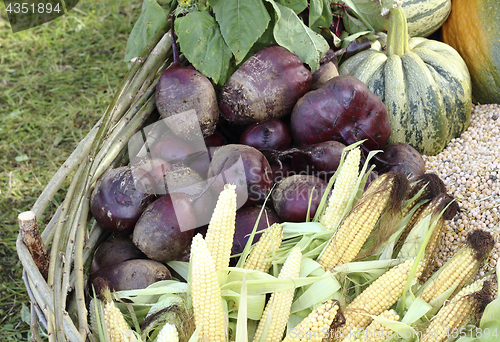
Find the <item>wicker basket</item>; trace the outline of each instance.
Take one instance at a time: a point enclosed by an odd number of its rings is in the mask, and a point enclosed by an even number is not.
[[[53,177],[29,212],[21,213],[19,220],[21,230],[16,242],[17,252],[24,268],[23,278],[31,303],[31,329],[34,340],[42,341],[37,329],[39,322],[49,334],[49,341],[97,341],[88,329],[85,290],[85,284],[92,255],[97,245],[108,234],[94,222],[89,221],[89,196],[97,178],[111,167],[115,167],[127,159],[127,142],[147,121],[155,110],[154,93],[159,76],[171,62],[171,47],[170,22],[163,27],[159,30],[136,59],[121,84],[104,115],[81,142]],[[40,235],[35,218],[41,217],[53,197],[68,179],[72,180],[64,201],[54,213],[48,213],[52,218]],[[50,246],[48,254],[45,246]]]

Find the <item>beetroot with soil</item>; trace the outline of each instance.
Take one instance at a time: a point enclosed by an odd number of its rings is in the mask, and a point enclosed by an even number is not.
[[[200,127],[201,132],[205,138],[213,134],[219,117],[219,111],[216,94],[213,86],[209,79],[199,72],[189,67],[184,67],[179,61],[179,52],[174,41],[172,45],[174,62],[163,72],[158,81],[156,88],[155,98],[157,109],[163,118],[171,118],[174,120],[167,120],[167,124],[172,131],[177,135],[183,137],[196,137]],[[198,119],[199,128],[182,119],[184,113],[193,109]],[[176,37],[173,31],[174,26],[172,22],[171,28],[172,32],[172,37]],[[180,115],[182,117],[177,120]]]
[[[126,234],[132,232],[137,221],[146,207],[150,204],[154,197],[155,185],[154,179],[145,171],[136,167],[124,166],[108,171],[99,179],[91,196],[91,203],[90,208],[93,216],[102,227],[112,232]]]
[[[174,193],[165,195],[161,197],[146,208],[137,223],[134,231],[132,240],[139,249],[151,259],[161,262],[167,262],[175,259],[179,255],[190,245],[197,222],[191,199],[188,195],[180,193]]]
[[[307,92],[313,77],[298,56],[279,46],[274,45],[265,47],[253,55],[236,70],[223,87],[219,104],[221,114],[227,121],[237,124],[249,124],[272,118],[280,118],[290,113],[296,101]]]
[[[296,222],[304,222],[306,219],[310,201],[311,201],[310,212],[310,218],[314,217],[322,197],[327,186],[327,182],[321,179],[311,175],[293,175],[282,180],[274,190],[272,194],[273,202],[275,210],[278,215],[283,221]]]

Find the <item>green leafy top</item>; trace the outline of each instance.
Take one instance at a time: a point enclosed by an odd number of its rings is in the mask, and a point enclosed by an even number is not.
[[[207,0],[184,0],[172,1],[166,13],[155,0],[143,0],[142,13],[134,27],[129,39],[125,60],[129,61],[136,56],[158,28],[165,24],[167,12],[175,16],[175,26],[181,51],[195,68],[219,85],[224,84],[234,69],[251,55],[266,45],[279,44],[295,54],[314,71],[318,68],[320,59],[330,47],[325,38],[319,34],[322,27],[328,27],[333,19],[329,0]],[[308,8],[308,26],[299,15]]]
[[[341,39],[343,48],[356,39],[363,37],[370,39],[374,38],[373,32],[386,29],[389,10],[401,5],[401,0],[339,0],[333,5],[330,0],[161,0],[166,4],[164,9],[154,0],[143,0],[142,13],[135,25],[129,39],[125,58],[127,62],[136,57],[156,31],[165,24],[167,17],[166,12],[175,17],[175,26],[181,51],[194,67],[218,85],[223,85],[235,69],[252,54],[268,45],[277,44],[296,54],[313,72],[319,68],[319,62],[331,45],[339,48]],[[329,30],[335,15],[343,18],[345,30],[341,35]]]

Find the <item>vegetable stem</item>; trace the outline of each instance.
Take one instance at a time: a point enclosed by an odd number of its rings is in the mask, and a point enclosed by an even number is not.
[[[386,51],[387,55],[397,55],[401,56],[405,54],[410,51],[409,44],[409,40],[407,23],[405,14],[401,7],[397,7],[396,9],[391,9],[389,17],[389,24],[387,38],[387,42]]]

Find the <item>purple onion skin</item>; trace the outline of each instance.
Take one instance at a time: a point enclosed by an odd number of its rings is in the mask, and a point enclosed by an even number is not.
[[[93,216],[98,223],[104,228],[114,233],[128,234],[133,231],[136,223],[142,213],[154,198],[155,181],[152,176],[142,169],[125,166],[109,171],[102,176],[97,183],[91,197],[91,204],[90,208]]]
[[[274,207],[276,212],[281,219],[286,222],[304,222],[306,219],[309,202],[312,193],[310,215],[311,219],[315,214],[324,192],[327,186],[327,182],[321,179],[311,175],[295,175],[286,178],[275,188],[272,194]]]
[[[387,109],[381,99],[370,91],[364,83],[351,76],[336,76],[331,79],[320,88],[309,92],[297,101],[291,116],[291,133],[295,145],[300,146],[308,145],[330,140],[339,141],[347,145],[366,139],[363,145],[370,150],[383,148],[386,144],[391,133]]]
[[[312,76],[310,72],[303,64],[299,57],[280,46],[275,45],[265,47],[253,55],[236,70],[223,87],[219,103],[220,113],[227,121],[238,125],[249,124],[273,118],[280,118],[290,113],[296,101],[307,92],[312,80]]]
[[[285,150],[291,147],[291,135],[288,128],[281,120],[275,119],[270,119],[255,123],[247,127],[240,138],[240,143],[246,145],[251,146],[259,150]]]

